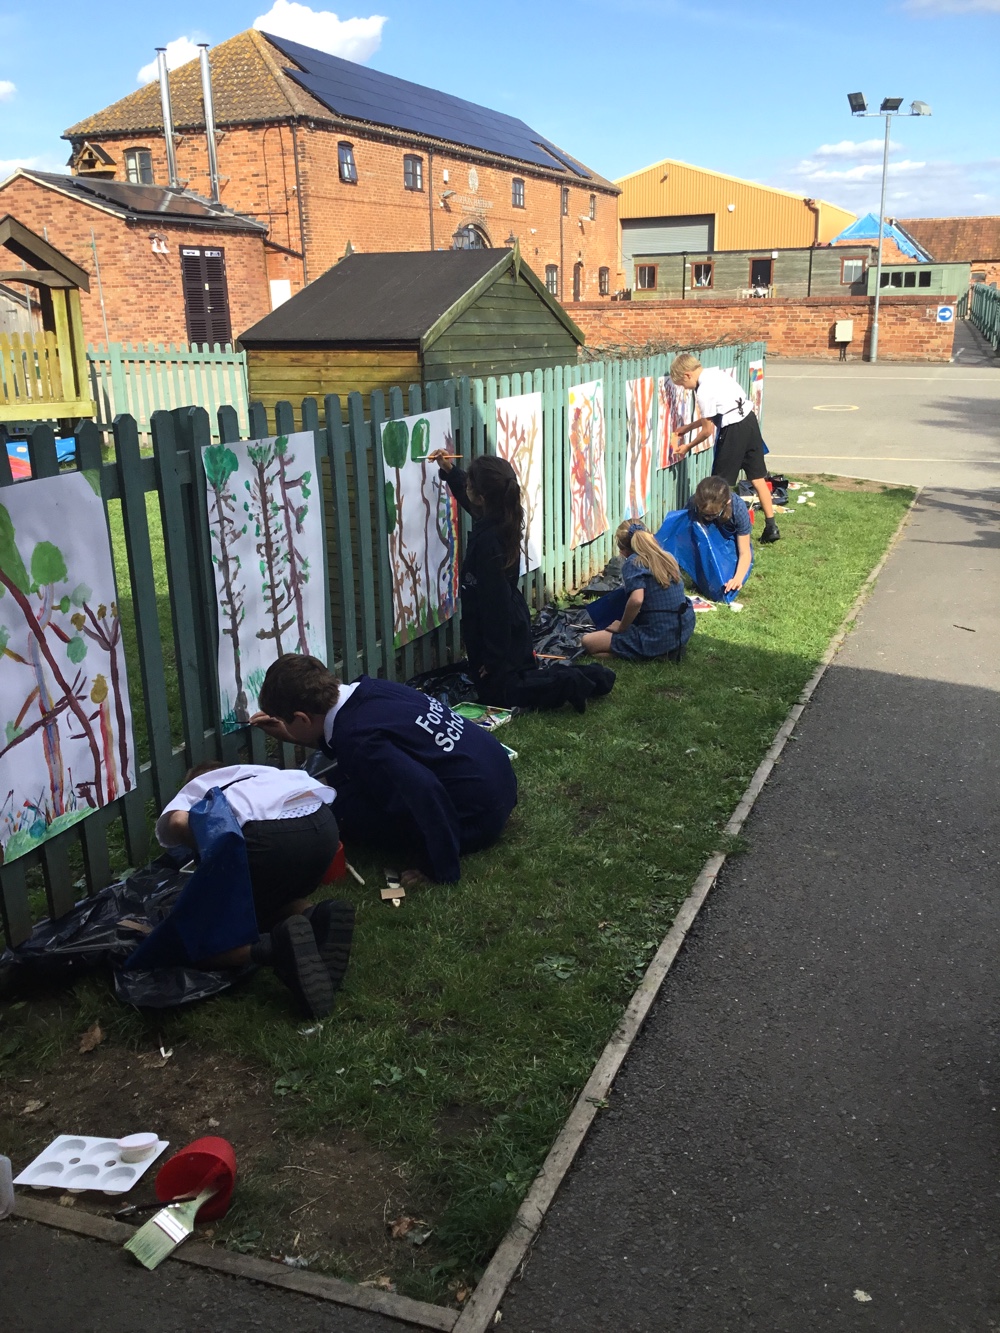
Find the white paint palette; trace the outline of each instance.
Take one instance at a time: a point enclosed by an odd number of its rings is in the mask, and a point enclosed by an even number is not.
[[[14,1183],[39,1188],[55,1188],[70,1192],[101,1190],[108,1195],[122,1194],[130,1190],[147,1169],[162,1154],[169,1141],[158,1140],[153,1152],[140,1163],[124,1163],[116,1140],[107,1138],[60,1135],[15,1178]]]

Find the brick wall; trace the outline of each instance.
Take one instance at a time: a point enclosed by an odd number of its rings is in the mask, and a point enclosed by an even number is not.
[[[19,177],[0,190],[0,214],[8,212],[40,236],[46,228],[48,240],[90,275],[90,293],[80,292],[85,339],[93,344],[106,342],[99,294],[102,287],[109,333],[112,341],[187,342],[187,333],[181,277],[180,247],[187,246],[222,248],[225,254],[230,306],[234,337],[271,310],[262,240],[259,234],[223,232],[174,224],[158,218],[155,224],[134,224]],[[167,255],[153,253],[149,234],[154,231],[166,238]],[[94,232],[101,275],[100,288],[96,276],[90,230]]]
[[[984,261],[974,260],[971,265],[973,280],[1000,286],[1000,260]],[[982,278],[978,278],[978,274],[984,274]]]
[[[835,321],[845,319],[854,320],[854,339],[847,352],[852,361],[868,354],[872,303],[866,298],[815,298],[798,300],[777,299],[703,303],[673,301],[612,303],[608,305],[577,305],[572,308],[573,317],[585,333],[588,346],[640,347],[660,341],[679,347],[707,346],[720,341],[766,341],[771,356],[837,359],[840,350],[833,338]],[[954,302],[954,297],[896,296],[883,298],[880,304],[879,358],[885,360],[950,361],[955,326],[936,323],[937,304]]]
[[[574,265],[581,264],[581,299],[599,300],[599,269],[606,266],[613,291],[618,267],[617,195],[574,176],[562,180],[529,170],[496,165],[457,150],[447,153],[402,143],[384,135],[347,134],[321,125],[298,125],[294,139],[290,125],[275,125],[226,128],[217,141],[222,200],[229,208],[258,218],[269,226],[269,239],[286,249],[301,252],[300,213],[303,221],[308,279],[312,280],[342,257],[349,241],[356,251],[430,249],[432,213],[435,248],[451,248],[454,231],[472,222],[483,227],[492,246],[503,246],[511,232],[519,238],[523,258],[543,280],[547,264],[561,269],[560,295],[565,304],[572,302]],[[186,133],[177,144],[178,173],[188,188],[208,198],[207,149],[203,133]],[[124,149],[135,147],[150,149],[155,183],[167,184],[164,138],[149,136],[92,136],[115,158],[118,179],[124,179]],[[268,276],[292,279],[292,293],[302,287],[302,261],[269,249]],[[353,144],[358,184],[343,183],[339,176],[337,151],[341,139]],[[423,191],[404,188],[403,156],[412,152],[423,161]],[[525,208],[512,206],[512,179],[524,180]],[[570,188],[569,214],[561,215],[562,185]],[[596,196],[596,221],[589,220],[591,193]],[[443,205],[440,196],[448,189],[455,192]],[[301,211],[296,189],[301,186]]]

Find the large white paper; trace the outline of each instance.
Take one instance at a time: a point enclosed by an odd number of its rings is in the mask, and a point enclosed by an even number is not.
[[[104,503],[86,474],[70,473],[50,478],[27,481],[0,490],[0,721],[4,728],[0,743],[0,837],[5,861],[11,861],[133,788],[136,782],[131,713],[110,542]]]
[[[625,479],[625,519],[637,519],[645,514],[649,491],[653,441],[653,419],[654,381],[652,376],[626,381],[627,449]]]
[[[602,380],[570,386],[568,396],[568,425],[570,468],[571,526],[571,548],[590,542],[607,530],[605,451],[605,424]]]
[[[525,514],[525,529],[522,541],[520,572],[525,573],[541,565],[543,538],[542,479],[542,394],[536,392],[497,400],[495,406],[497,454],[511,463],[518,477]]]
[[[203,452],[207,486],[207,501],[219,619],[218,675],[224,732],[244,726],[258,707],[258,694],[268,666],[282,653],[299,652],[327,661],[328,598],[324,575],[323,526],[318,497],[317,464],[313,432],[208,446]]]
[[[450,408],[383,423],[381,437],[385,476],[385,501],[388,523],[389,562],[391,571],[395,646],[400,647],[445,622],[456,612],[458,593],[457,504],[441,477],[436,463],[428,462],[428,455],[437,450],[454,453]]]

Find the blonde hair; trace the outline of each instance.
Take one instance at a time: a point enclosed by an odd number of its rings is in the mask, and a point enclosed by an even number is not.
[[[715,508],[722,511],[731,501],[732,492],[728,482],[722,476],[710,475],[699,482],[694,493],[695,506],[700,513]]]
[[[682,575],[675,559],[660,547],[653,534],[648,531],[642,523],[625,520],[616,531],[616,541],[620,550],[627,555],[634,555],[640,565],[649,570],[661,588],[682,582]]]
[[[686,375],[693,371],[698,371],[702,370],[702,364],[693,353],[683,353],[675,358],[670,367],[669,376],[674,383],[680,385]]]

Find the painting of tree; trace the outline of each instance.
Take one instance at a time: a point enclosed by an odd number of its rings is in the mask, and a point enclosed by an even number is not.
[[[387,518],[389,567],[391,572],[395,647],[400,647],[448,620],[456,611],[458,591],[457,530],[457,506],[434,463],[428,461],[429,454],[439,449],[454,452],[450,409],[443,409],[416,416],[384,422],[380,431],[385,475],[384,499]]]
[[[495,404],[496,438],[496,454],[511,463],[518,477],[525,514],[525,527],[522,543],[520,571],[523,575],[541,564],[543,542],[542,473],[542,393],[530,393],[497,400]]]
[[[607,530],[605,456],[605,424],[603,394],[603,381],[598,380],[570,387],[568,395],[568,418],[571,518],[570,546],[574,548],[595,539]]]
[[[313,495],[317,465],[313,433],[301,432],[292,435],[208,446],[203,450],[209,525],[219,613],[219,681],[224,730],[230,731],[246,724],[257,709],[257,695],[268,665],[283,652],[302,652],[326,660],[328,603],[323,575],[323,517]]]
[[[695,406],[694,393],[673,383],[667,375],[658,379],[657,455],[659,468],[668,468],[679,460],[672,443],[672,436],[683,426],[695,421]],[[695,448],[694,452],[700,452],[711,446],[711,440]]]
[[[0,721],[0,844],[7,863],[132,789],[136,779],[130,705],[107,520],[95,479],[79,472],[0,488]]]
[[[644,516],[649,490],[653,441],[653,419],[654,381],[652,376],[626,381],[627,440],[624,519],[634,519]]]

